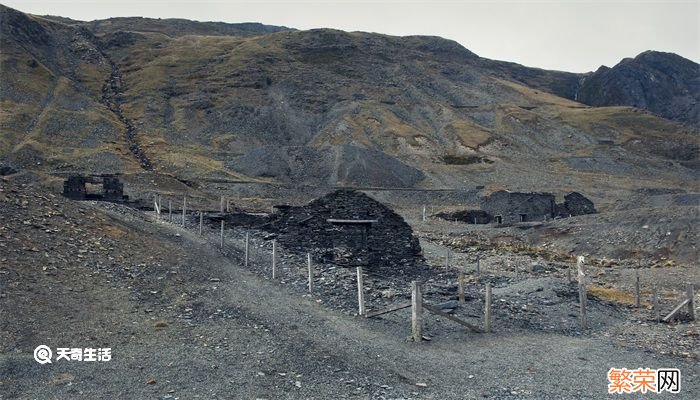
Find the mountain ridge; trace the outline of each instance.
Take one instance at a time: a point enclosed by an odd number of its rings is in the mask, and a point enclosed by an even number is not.
[[[286,30],[250,35],[168,35],[160,32],[112,30],[96,34],[84,26],[37,18],[3,7],[2,12],[2,129],[1,156],[24,168],[65,171],[140,173],[145,155],[156,172],[185,178],[202,177],[290,182],[300,180],[321,185],[411,186],[429,188],[493,185],[527,190],[534,187],[556,191],[602,185],[591,174],[605,174],[611,186],[629,186],[629,176],[639,176],[639,184],[683,186],[692,181],[697,165],[695,129],[657,116],[640,109],[621,106],[597,108],[573,101],[580,84],[580,75],[558,71],[548,71],[479,57],[454,41],[428,36],[404,37],[323,29],[306,31]],[[293,170],[305,159],[320,163],[304,177]],[[384,174],[367,174],[368,165],[386,169]],[[275,168],[267,168],[273,156],[279,161]],[[537,177],[530,173],[534,166],[541,171]]]

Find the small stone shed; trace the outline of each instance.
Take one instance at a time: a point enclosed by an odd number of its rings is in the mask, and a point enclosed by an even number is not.
[[[284,207],[271,217],[271,221],[263,229],[277,233],[277,239],[284,247],[301,252],[309,252],[330,262],[343,266],[366,265],[368,272],[379,272],[410,275],[425,265],[418,239],[414,236],[411,228],[402,217],[386,206],[361,192],[349,190],[337,190],[300,207]],[[369,228],[364,245],[362,228],[357,226],[339,226],[327,221],[331,219],[344,220],[378,220]]]
[[[498,191],[482,199],[480,205],[481,209],[491,215],[494,223],[501,224],[534,221],[541,221],[545,219],[553,218],[556,207],[555,195],[547,193],[526,193],[518,192]]]

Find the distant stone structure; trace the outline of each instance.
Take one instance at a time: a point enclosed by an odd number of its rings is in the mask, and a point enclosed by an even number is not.
[[[536,221],[541,221],[559,217],[565,217],[597,213],[593,202],[578,192],[573,192],[564,196],[564,202],[557,204],[554,195],[549,193],[532,193],[497,191],[488,196],[482,198],[480,204],[480,210],[465,210],[448,213],[441,213],[436,216],[445,220],[465,222],[469,224],[486,224],[490,223],[501,224],[507,224]]]
[[[116,176],[112,175],[91,176],[75,175],[71,175],[64,181],[63,194],[65,197],[76,200],[95,200],[118,201],[125,201],[129,198],[123,194],[123,185]],[[102,184],[102,194],[90,193],[87,191],[86,184]]]
[[[554,195],[547,193],[524,193],[518,192],[498,191],[482,199],[480,206],[482,210],[493,216],[493,222],[498,224],[534,221],[541,221],[547,218],[552,218],[555,216],[556,204]]]

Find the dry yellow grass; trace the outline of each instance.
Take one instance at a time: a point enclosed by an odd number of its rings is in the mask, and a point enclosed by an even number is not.
[[[487,142],[491,136],[488,129],[470,120],[462,119],[456,120],[450,122],[443,127],[443,133],[452,134],[456,136],[462,145],[473,149],[477,149],[481,145]]]
[[[600,286],[594,285],[590,285],[586,288],[588,293],[605,300],[617,303],[628,305],[635,305],[635,297],[633,293],[621,290],[614,288],[608,288]],[[643,306],[647,303],[642,302]]]
[[[538,89],[535,89],[521,85],[511,81],[496,78],[494,81],[510,88],[523,95],[528,100],[537,105],[553,105],[565,107],[583,107],[583,105],[574,101],[566,99]]]

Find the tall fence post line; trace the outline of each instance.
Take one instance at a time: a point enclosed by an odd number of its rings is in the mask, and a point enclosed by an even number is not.
[[[422,211],[422,222],[425,222],[426,220],[426,207],[424,204]]]
[[[307,253],[307,258],[308,278],[308,289],[309,293],[312,293],[313,277],[313,275],[311,257],[310,253]]]
[[[462,270],[460,269],[458,273],[458,300],[460,305],[464,305],[465,303],[464,282],[464,274]]]
[[[230,212],[230,199],[227,199],[226,202],[226,212]]]
[[[583,264],[586,259],[582,256],[577,256],[577,270],[578,280],[579,298],[580,316],[581,328],[585,330],[587,326],[586,309],[586,300],[585,275],[583,269]]]
[[[361,266],[357,266],[357,282],[358,304],[358,312],[360,316],[364,316],[365,314],[364,286],[363,281],[363,270]]]
[[[169,199],[168,202],[168,214],[169,222],[173,223],[172,222],[172,200]]]
[[[182,222],[182,226],[185,227],[186,209],[186,196],[184,196],[183,199],[183,205]]]
[[[695,320],[695,311],[694,292],[694,288],[693,284],[688,284],[687,287],[687,294],[689,302],[688,303],[688,313],[691,320]]]
[[[222,250],[224,246],[224,221],[222,218],[221,222],[220,237],[220,246]]]
[[[246,267],[248,267],[249,257],[249,234],[250,233],[246,232],[245,239],[245,246],[244,265]]]
[[[638,270],[635,270],[635,307],[639,308],[641,304],[641,296],[640,279]]]
[[[485,292],[484,318],[484,330],[487,334],[491,331],[492,319],[492,294],[491,287],[490,283],[486,283]]]
[[[412,319],[411,327],[412,335],[414,342],[420,342],[422,339],[422,329],[423,325],[422,318],[422,296],[420,282],[416,281],[412,281],[412,311],[411,315]]]
[[[477,275],[480,274],[480,268],[481,270],[480,261],[480,257],[478,256],[477,255],[476,270]]]
[[[272,245],[272,278],[273,280],[276,279],[276,240],[273,240]]]
[[[201,237],[203,230],[203,213],[200,209],[199,216],[199,234]]]
[[[224,196],[221,196],[220,201],[220,212],[224,213]]]
[[[657,291],[656,284],[653,284],[652,289],[652,301],[655,317],[656,322],[659,323],[660,321],[660,315],[658,299],[658,295]]]

